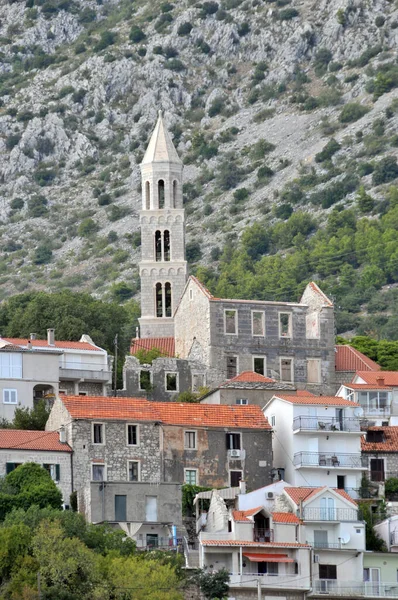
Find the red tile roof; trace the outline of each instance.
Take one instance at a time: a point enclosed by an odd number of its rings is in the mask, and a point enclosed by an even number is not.
[[[274,523],[295,524],[302,523],[302,522],[297,516],[292,513],[284,512],[273,512],[272,514],[272,518]]]
[[[297,390],[295,395],[304,397],[315,396],[315,394],[306,390]]]
[[[253,522],[249,517],[253,516],[262,510],[264,508],[261,506],[255,508],[244,511],[237,511],[239,510],[232,511],[232,515],[234,520],[236,521],[245,522]]]
[[[274,397],[284,400],[293,404],[323,405],[338,406],[349,406],[354,408],[358,406],[358,404],[337,396],[320,396],[308,395],[304,396],[300,395],[281,394],[277,393]]]
[[[380,442],[367,442],[365,437],[361,437],[361,451],[363,452],[398,453],[398,426],[386,426],[384,427],[370,427],[368,431],[384,431],[384,441]]]
[[[310,548],[310,545],[296,542],[263,542],[232,540],[202,540],[201,543],[204,546],[241,546],[246,547],[251,546],[269,548]]]
[[[368,384],[375,384],[389,386],[398,386],[398,371],[384,371],[380,372],[368,371],[358,371],[355,375],[360,377]],[[380,379],[384,379],[384,384],[381,384]]]
[[[27,347],[28,341],[30,341],[33,348],[60,349],[84,350],[97,351],[103,351],[100,347],[94,345],[87,342],[64,341],[60,341],[56,340],[52,346],[48,344],[47,340],[30,340],[22,338],[1,338],[12,344],[20,346]]]
[[[135,354],[140,350],[149,351],[155,349],[159,350],[164,356],[171,357],[175,357],[175,342],[174,337],[166,337],[164,338],[134,338],[130,348],[130,352],[133,356]]]
[[[381,367],[375,362],[359,351],[349,345],[335,345],[335,370],[338,371],[380,371]]]
[[[192,427],[221,427],[272,430],[260,407],[256,405],[239,406],[194,404],[169,402],[153,402],[141,398],[73,396],[62,396],[60,399],[64,404],[72,418],[77,419],[120,420],[145,421],[157,421],[164,424],[177,425],[188,425]]]
[[[271,383],[275,383],[276,380],[262,375],[252,371],[244,371],[228,381],[229,383],[236,382],[250,382]]]
[[[59,440],[59,434],[57,431],[51,432],[23,430],[4,429],[0,429],[0,449],[36,450],[39,451],[73,452],[71,448],[67,443],[61,443]]]
[[[350,384],[345,384],[346,387],[350,389],[357,390],[392,390],[393,388],[389,386],[384,385],[370,384],[358,384],[348,383]]]
[[[327,489],[327,486],[315,488],[297,487],[284,488],[284,490],[292,499],[295,504],[299,505],[301,501],[306,502],[313,496],[322,490]],[[352,503],[357,506],[356,502],[349,496],[345,490],[332,488],[333,490],[344,498]]]

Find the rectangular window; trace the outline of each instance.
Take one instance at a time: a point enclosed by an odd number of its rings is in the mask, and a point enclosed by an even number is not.
[[[252,311],[252,336],[257,336],[264,337],[265,335],[265,316],[263,311]]]
[[[60,465],[58,464],[43,464],[43,468],[48,471],[53,481],[60,481]]]
[[[157,515],[157,497],[155,496],[146,496],[145,499],[145,512],[146,512],[145,516],[145,520],[148,521],[156,522],[158,518]]]
[[[166,373],[165,376],[165,387],[166,391],[171,392],[177,392],[178,390],[178,373]]]
[[[92,440],[94,444],[104,444],[104,425],[101,423],[93,423],[92,428]]]
[[[260,356],[253,356],[253,370],[254,372],[265,376],[266,374],[266,357]]]
[[[104,481],[105,479],[105,465],[103,464],[92,464],[92,481]]]
[[[273,415],[271,417],[271,425],[273,428],[276,424],[276,417],[277,416]]]
[[[237,311],[235,310],[224,310],[224,328],[225,334],[230,335],[236,335],[237,333]]]
[[[385,480],[384,461],[383,459],[371,459],[370,462],[371,480],[376,482],[380,482]]]
[[[143,391],[150,391],[151,385],[151,375],[150,371],[142,369],[141,371],[140,369],[139,380],[139,389]]]
[[[138,482],[140,479],[139,466],[139,461],[128,461],[128,480],[132,482]]]
[[[227,450],[237,449],[241,449],[241,434],[239,433],[227,433],[226,436],[226,444]]]
[[[237,357],[235,356],[228,356],[227,355],[226,360],[227,379],[231,379],[235,377],[237,374]]]
[[[240,469],[239,471],[230,471],[229,476],[230,474],[230,487],[239,487],[240,481],[241,481],[243,477],[243,473]]]
[[[291,338],[292,336],[292,314],[290,313],[279,313],[279,337],[282,338]]]
[[[186,484],[191,485],[198,485],[197,470],[195,469],[184,469],[184,480]]]
[[[127,520],[127,496],[125,495],[115,495],[115,521],[122,522],[128,521]]]
[[[184,445],[185,449],[196,449],[196,432],[194,431],[185,431],[184,436]]]
[[[0,354],[0,378],[5,379],[22,379],[22,353],[5,352]]]
[[[240,399],[236,399],[235,404],[238,405],[247,405],[248,403],[248,399],[246,398],[238,398]]]
[[[139,445],[138,444],[138,425],[127,424],[127,444],[133,446]]]
[[[321,382],[321,359],[307,359],[307,382],[316,384]]]
[[[192,390],[193,392],[197,392],[202,388],[204,387],[205,383],[205,378],[204,374],[200,373],[196,373],[198,374],[192,374]]]
[[[293,359],[287,358],[281,358],[280,361],[280,365],[281,381],[288,382],[293,382]]]
[[[15,389],[4,389],[3,392],[3,403],[6,404],[17,404],[17,390]]]
[[[319,568],[319,578],[322,579],[337,579],[337,566],[335,565],[321,565],[320,563]]]
[[[7,462],[6,465],[6,474],[8,474],[10,473],[14,470],[23,463],[13,463]]]

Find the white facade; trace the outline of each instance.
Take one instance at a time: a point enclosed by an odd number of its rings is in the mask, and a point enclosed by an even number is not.
[[[387,548],[389,552],[398,553],[398,515],[395,515],[385,520],[378,524],[374,528],[378,534],[384,541]],[[398,557],[397,559],[397,581],[398,579]]]
[[[361,435],[359,418],[355,414],[357,408],[339,399],[326,396],[314,401],[316,397],[274,396],[264,409],[264,413],[273,428],[273,467],[284,472],[283,479],[293,485],[313,487],[325,486],[345,488],[354,498],[359,487],[362,474],[366,469],[363,462],[360,445]]]
[[[337,392],[338,396],[359,404],[362,410],[361,415],[366,421],[367,426],[398,425],[398,387],[373,384],[367,384],[363,378],[356,374],[352,383],[342,385]],[[379,374],[381,379],[382,373]]]

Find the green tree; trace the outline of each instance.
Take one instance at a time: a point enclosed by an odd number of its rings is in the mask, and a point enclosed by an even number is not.
[[[226,569],[222,569],[214,573],[208,573],[203,569],[198,575],[198,582],[201,590],[206,599],[217,599],[221,600],[228,595],[229,585],[229,574]]]
[[[363,213],[371,212],[374,206],[374,199],[368,194],[367,194],[363,185],[361,185],[358,190],[356,199],[357,201],[359,210]]]
[[[379,536],[374,529],[373,517],[371,507],[368,503],[364,502],[360,502],[358,503],[362,516],[364,521],[365,519],[366,545],[366,550],[376,552],[383,552],[387,551],[384,541]]]
[[[45,426],[50,413],[50,409],[43,398],[35,404],[33,408],[19,407],[15,409],[14,418],[12,422],[12,427],[16,429],[29,430],[45,430]]]
[[[392,181],[398,177],[398,167],[397,160],[395,156],[387,156],[379,161],[375,166],[372,176],[372,180],[374,185],[378,185]]]

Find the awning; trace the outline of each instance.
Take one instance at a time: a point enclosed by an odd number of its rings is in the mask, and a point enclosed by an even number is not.
[[[243,555],[244,557],[249,559],[252,562],[260,562],[287,563],[291,563],[295,562],[294,559],[290,558],[285,554],[278,554],[248,553],[244,552]]]

